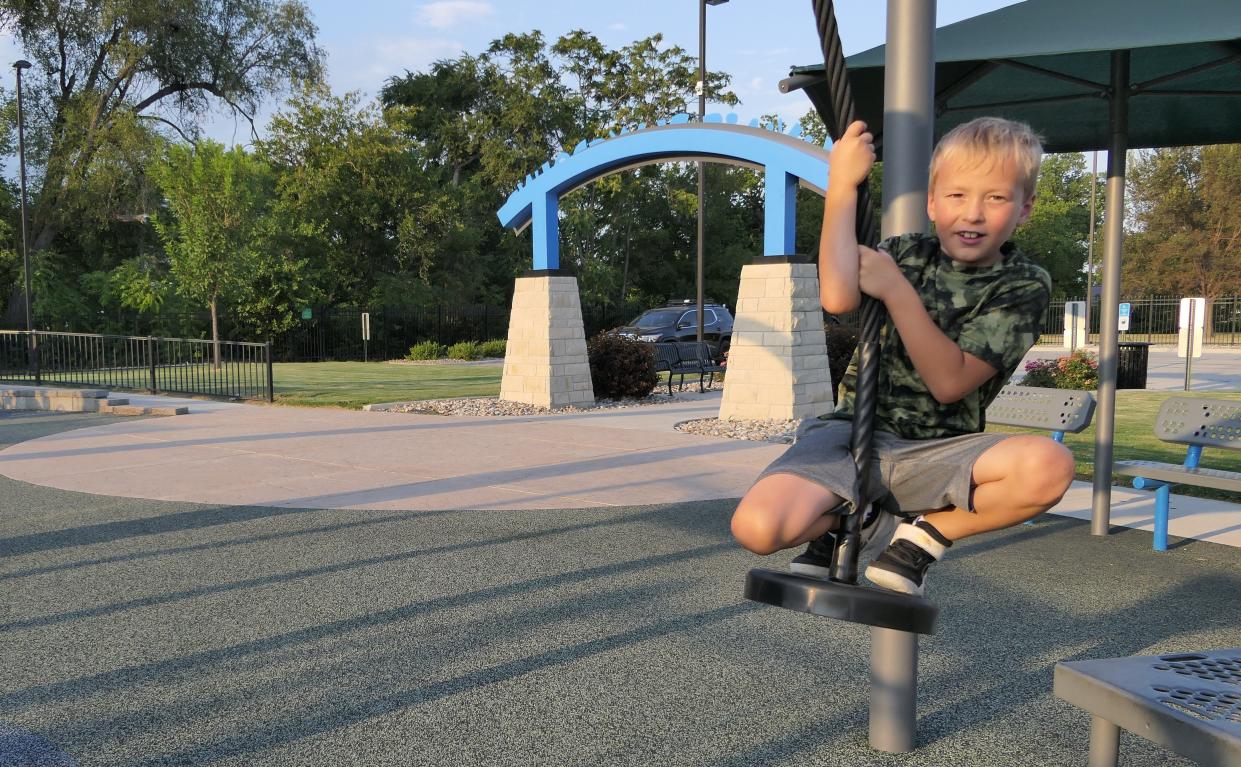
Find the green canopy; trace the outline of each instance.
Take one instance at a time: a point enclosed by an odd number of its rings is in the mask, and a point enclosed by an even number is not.
[[[1135,148],[1241,142],[1241,0],[1029,0],[935,30],[936,138],[956,125],[982,115],[997,115],[1028,122],[1044,137],[1049,152],[1096,150],[1109,148],[1109,87],[1112,51],[1130,51],[1128,145]],[[879,136],[882,132],[885,46],[880,46],[848,57],[847,66],[858,113]],[[823,65],[795,67],[786,83],[804,89],[822,115],[830,111]]]

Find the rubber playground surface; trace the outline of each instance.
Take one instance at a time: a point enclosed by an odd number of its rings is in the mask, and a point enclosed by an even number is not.
[[[1121,529],[1104,538],[1090,536],[1088,523],[1062,516],[960,542],[932,572],[930,597],[942,607],[938,633],[921,641],[918,751],[901,756],[872,752],[866,744],[868,629],[747,602],[740,594],[747,569],[784,564],[741,551],[727,531],[735,498],[624,506],[625,495],[589,508],[324,509],[157,500],[82,493],[0,477],[0,553],[7,607],[0,616],[0,763],[104,765],[912,765],[1084,765],[1090,717],[1050,695],[1055,662],[1241,645],[1241,548],[1184,538],[1165,553],[1152,552],[1149,532]],[[0,448],[47,434],[119,422],[113,415],[0,416]],[[1123,732],[1120,755],[1124,765],[1189,764]]]

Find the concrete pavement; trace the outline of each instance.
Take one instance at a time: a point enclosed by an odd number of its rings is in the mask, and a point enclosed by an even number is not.
[[[222,403],[136,395],[134,402],[188,403],[191,415],[126,421],[49,435],[0,450],[0,475],[32,484],[106,496],[231,505],[256,505],[296,508],[412,510],[598,508],[740,498],[763,468],[786,449],[784,445],[691,435],[674,429],[678,422],[717,415],[721,392],[685,393],[680,401],[647,407],[521,417],[459,417]],[[1172,535],[1241,547],[1241,505],[1174,494],[1169,528]],[[1113,525],[1152,530],[1154,494],[1118,487],[1113,490]],[[1090,486],[1078,481],[1054,513],[1089,519]]]

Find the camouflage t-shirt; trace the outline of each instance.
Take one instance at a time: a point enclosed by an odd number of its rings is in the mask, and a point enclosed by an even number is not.
[[[882,330],[876,428],[909,439],[939,438],[984,431],[986,407],[992,402],[1038,336],[1050,298],[1051,281],[1047,272],[1020,253],[1011,242],[1003,244],[1001,260],[989,267],[972,267],[957,263],[941,250],[938,238],[924,234],[908,234],[886,240],[878,248],[889,253],[919,295],[933,322],[964,351],[995,367],[998,373],[959,401],[945,405],[937,402],[917,371],[890,317]],[[839,387],[837,410],[829,417],[851,419],[858,360],[856,351]]]

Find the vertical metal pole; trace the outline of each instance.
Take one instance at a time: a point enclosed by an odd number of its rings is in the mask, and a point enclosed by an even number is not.
[[[1119,727],[1099,716],[1092,716],[1088,760],[1089,767],[1116,767],[1118,760],[1119,736]]]
[[[704,249],[705,227],[705,163],[701,159],[697,164],[697,224],[696,247],[696,309],[697,327],[696,340],[701,343],[704,338],[703,334],[704,314]],[[706,0],[699,0],[699,67],[697,88],[699,97],[698,110],[698,122],[702,123],[705,115],[706,95],[706,73],[705,58],[706,36]]]
[[[149,390],[153,394],[157,393],[158,389],[157,384],[157,343],[155,338],[147,337],[147,353],[149,366],[150,382]]]
[[[1090,204],[1090,215],[1088,235],[1087,281],[1085,319],[1087,344],[1089,344],[1091,329],[1091,306],[1093,298],[1093,254],[1095,238],[1096,216],[1097,159],[1097,151],[1092,152],[1091,171]]]
[[[933,143],[934,98],[934,36],[936,9],[935,0],[888,0],[885,81],[884,128],[884,174],[882,237],[926,230],[927,171]],[[869,745],[878,750],[896,753],[912,751],[916,740],[917,634],[886,629],[871,628],[871,686],[869,724]]]
[[[1196,301],[1190,299],[1188,307],[1188,316],[1186,344],[1186,361],[1184,385],[1184,390],[1188,392],[1191,388],[1192,362],[1194,355],[1194,343],[1196,332]]]
[[[916,737],[916,703],[918,648],[917,634],[872,626],[871,631],[869,741],[872,748],[891,753],[904,753],[914,749]]]
[[[272,344],[270,340],[264,345],[265,354],[267,381],[267,399],[270,403],[274,401],[274,383],[273,372],[272,349]]]
[[[1128,142],[1127,127],[1129,84],[1129,51],[1116,51],[1111,54],[1110,120],[1111,128],[1111,142],[1109,148],[1101,312],[1094,466],[1092,517],[1091,534],[1098,536],[1108,535],[1110,523],[1110,506],[1117,368],[1118,312],[1123,241],[1124,189]]]
[[[884,168],[882,234],[884,238],[900,234],[926,231],[927,172],[932,149],[934,109],[934,72],[933,39],[936,3],[925,0],[888,0],[883,150]]]
[[[25,322],[27,332],[33,332],[32,317],[30,268],[28,253],[26,173],[24,159],[24,127],[22,89],[22,70],[31,66],[29,62],[22,60],[15,63],[17,115],[19,146],[19,159],[21,238],[24,284]],[[37,340],[32,334],[30,352],[32,366],[36,364],[33,360],[37,346]]]

